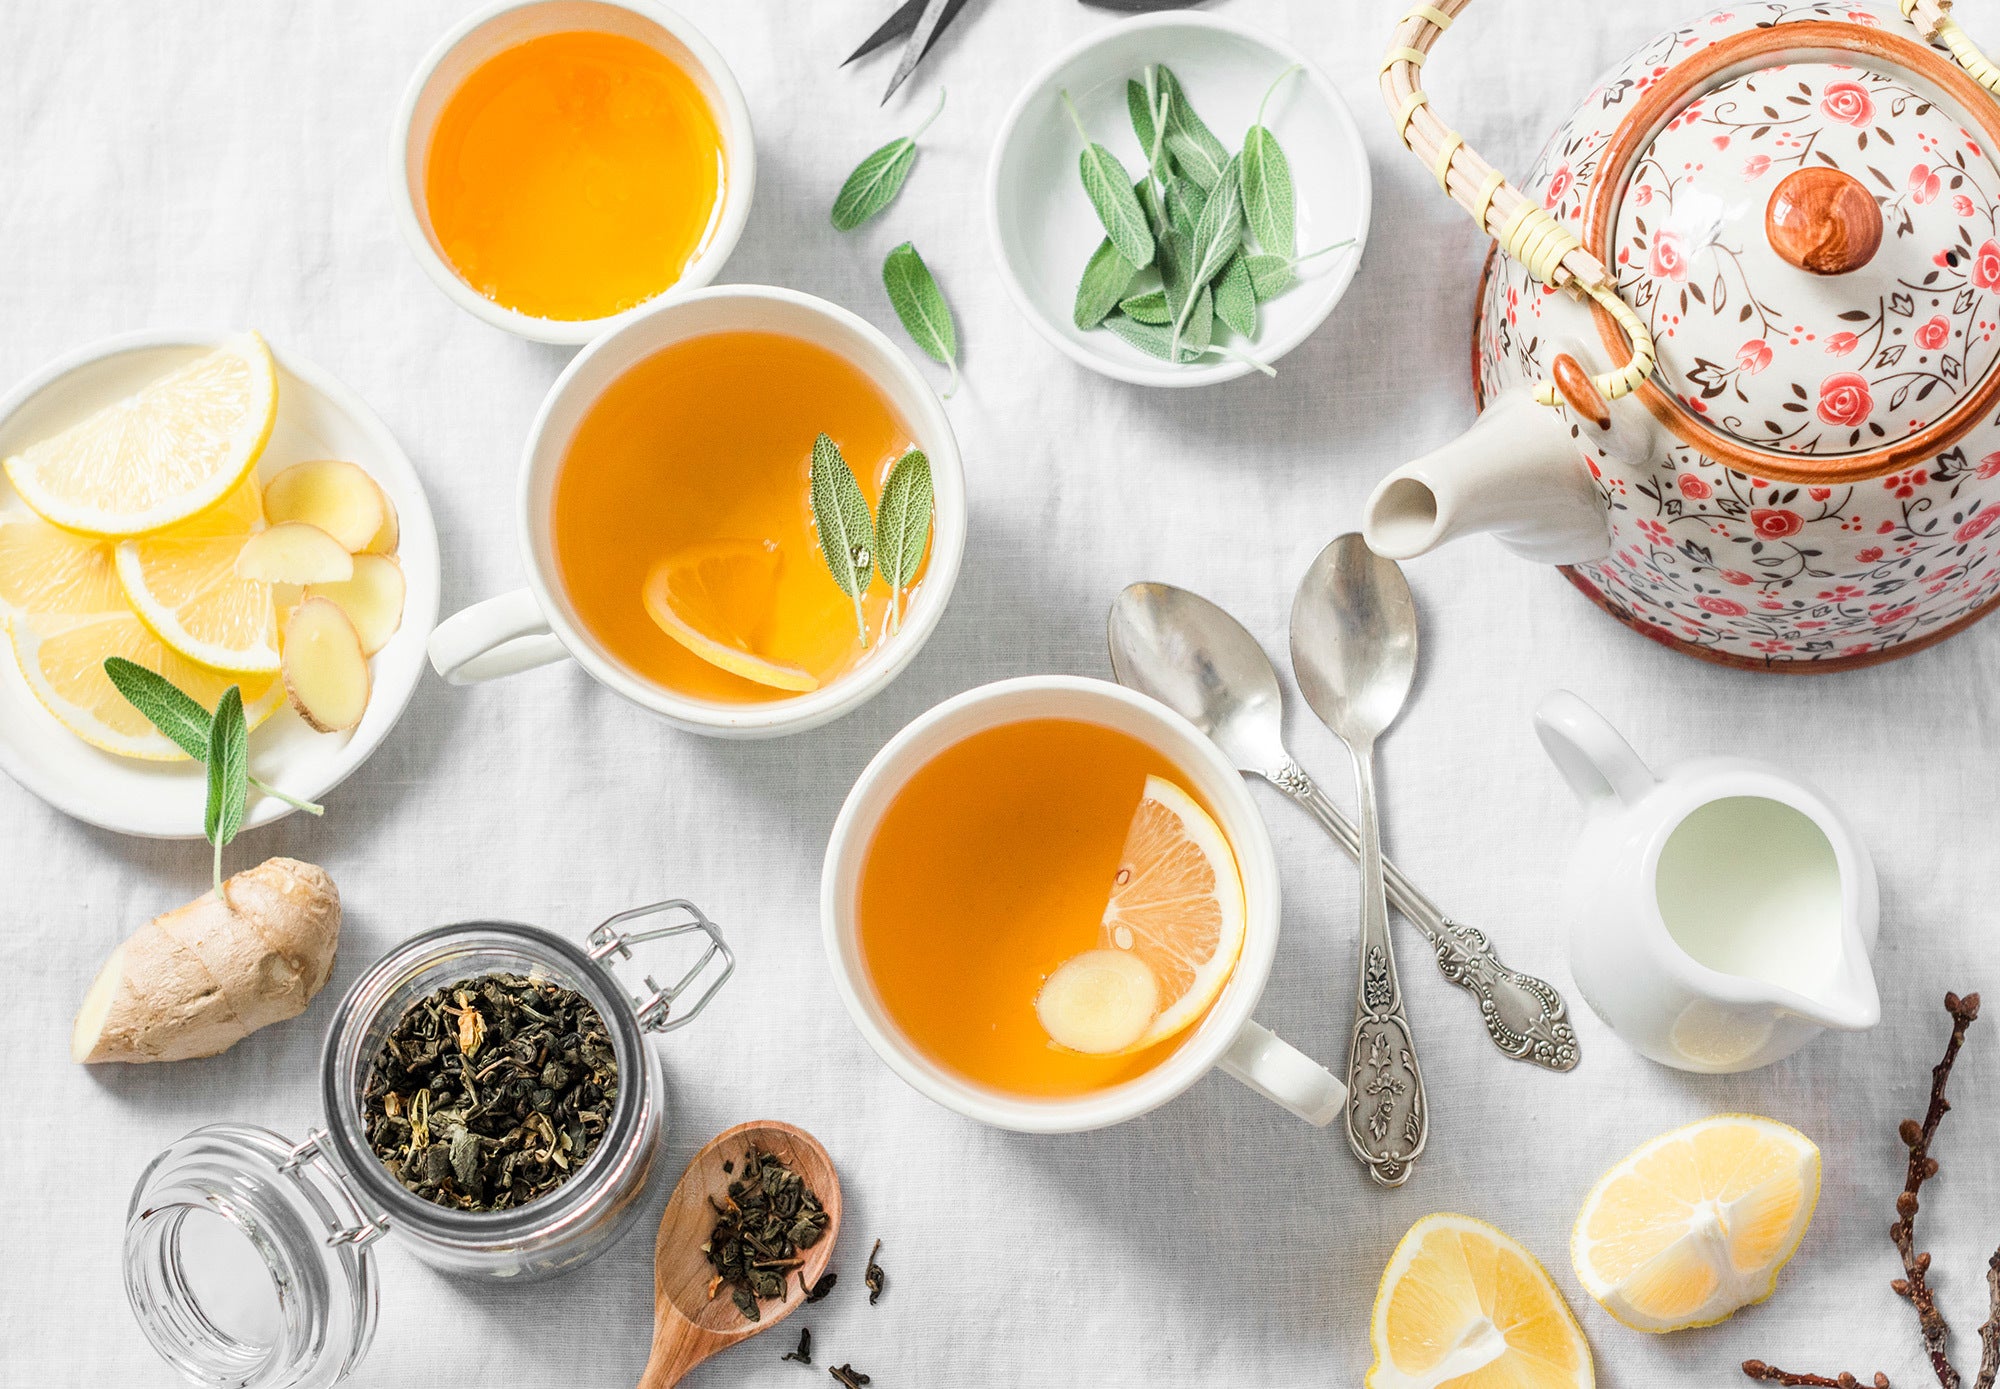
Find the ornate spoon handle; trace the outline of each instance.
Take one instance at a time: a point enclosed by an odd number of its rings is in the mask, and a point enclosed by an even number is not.
[[[1575,1069],[1580,1059],[1577,1039],[1562,997],[1544,980],[1515,971],[1501,962],[1483,931],[1451,920],[1387,859],[1383,860],[1388,899],[1430,943],[1444,977],[1474,996],[1492,1043],[1506,1055],[1559,1073]],[[1297,763],[1289,762],[1265,778],[1308,810],[1351,856],[1360,859],[1359,834]]]
[[[1348,1069],[1347,1131],[1351,1147],[1379,1186],[1396,1187],[1406,1182],[1428,1139],[1428,1111],[1422,1074],[1400,990],[1389,923],[1373,773],[1373,744],[1350,744],[1356,769],[1361,834],[1359,859],[1363,882],[1359,975]]]

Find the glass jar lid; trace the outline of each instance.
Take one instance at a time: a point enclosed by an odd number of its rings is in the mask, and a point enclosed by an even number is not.
[[[1972,420],[2000,382],[2000,171],[1994,164],[1996,113],[1991,97],[1957,99],[1964,80],[1948,61],[1912,43],[1884,44],[1862,25],[1778,25],[1722,41],[1690,63],[1689,84],[1677,97],[1660,91],[1659,128],[1628,148],[1615,136],[1603,176],[1620,182],[1602,248],[1624,295],[1655,332],[1660,380],[1682,419],[1709,437],[1690,440],[1738,464],[1852,458],[1902,446],[1948,447],[1944,433]]]
[[[127,1211],[124,1276],[129,1300],[154,1349],[185,1378],[199,1384],[260,1389],[320,1389],[342,1380],[365,1353],[375,1327],[378,1297],[371,1243],[386,1229],[381,1219],[364,1211],[315,1134],[297,1145],[269,1129],[220,1123],[195,1130],[161,1152],[140,1176]]]

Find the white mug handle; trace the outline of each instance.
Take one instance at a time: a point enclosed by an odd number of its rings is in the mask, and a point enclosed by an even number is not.
[[[1254,1020],[1246,1022],[1219,1064],[1222,1069],[1258,1093],[1318,1127],[1325,1127],[1346,1108],[1347,1090],[1340,1078]]]
[[[522,672],[568,658],[568,650],[552,632],[536,597],[525,587],[476,604],[451,616],[434,629],[427,648],[432,667],[448,682],[455,685],[474,684]]]

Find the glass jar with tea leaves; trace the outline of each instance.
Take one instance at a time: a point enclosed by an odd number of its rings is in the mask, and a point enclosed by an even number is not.
[[[366,970],[338,1005],[321,1056],[321,1098],[327,1124],[297,1142],[254,1125],[214,1124],[195,1130],[157,1155],[136,1184],[127,1216],[125,1261],[127,1296],[153,1347],[192,1383],[259,1389],[319,1389],[352,1373],[372,1337],[378,1293],[372,1243],[387,1233],[420,1258],[449,1273],[512,1279],[542,1278],[576,1267],[606,1250],[656,1200],[666,1175],[658,1156],[667,1100],[659,1061],[646,1036],[682,1027],[704,1008],[735,967],[719,929],[691,903],[676,899],[616,915],[591,933],[586,947],[530,924],[479,922],[440,927],[407,940]],[[637,997],[613,973],[635,945],[678,938],[701,945],[686,972],[666,987],[647,974]]]

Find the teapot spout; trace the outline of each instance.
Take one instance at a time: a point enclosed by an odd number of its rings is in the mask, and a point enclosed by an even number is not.
[[[1466,433],[1433,453],[1403,466],[1382,480],[1366,502],[1362,533],[1373,552],[1396,561],[1412,558],[1460,536],[1486,531],[1523,558],[1553,564],[1586,563],[1604,558],[1610,550],[1608,515],[1563,415],[1537,403],[1524,389],[1501,393]]]

